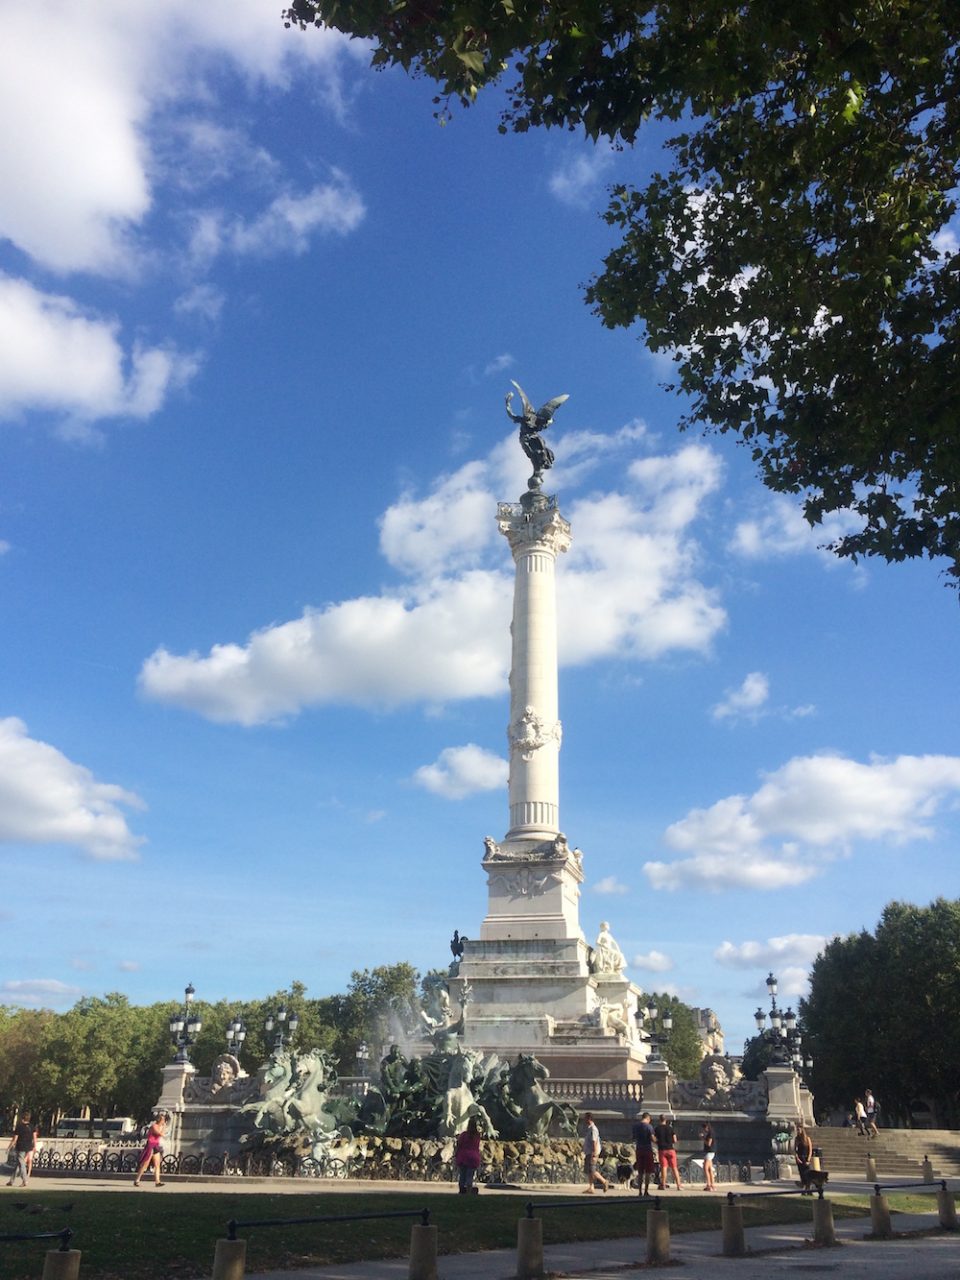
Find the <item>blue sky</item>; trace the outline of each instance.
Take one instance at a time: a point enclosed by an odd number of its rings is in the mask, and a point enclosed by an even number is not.
[[[558,462],[549,479],[575,536],[559,570],[562,827],[586,855],[581,920],[589,940],[608,918],[636,982],[716,1009],[734,1050],[747,1033],[770,965],[794,999],[824,938],[874,925],[885,902],[955,896],[960,760],[955,730],[957,602],[933,565],[839,564],[789,501],[768,494],[734,441],[677,434],[678,401],[659,387],[670,371],[630,334],[604,332],[580,295],[612,240],[598,215],[606,182],[642,178],[658,161],[657,135],[618,155],[563,133],[500,137],[494,98],[442,127],[432,118],[430,85],[367,70],[363,50],[321,33],[288,32],[267,0],[133,6],[122,0],[31,7],[0,3],[0,174],[0,853],[6,872],[6,949],[0,1003],[67,1008],[81,995],[120,989],[142,1003],[176,996],[190,980],[203,998],[259,996],[299,978],[314,996],[345,989],[351,970],[405,959],[424,969],[447,963],[452,929],[476,937],[485,909],[482,836],[504,834],[510,555],[495,526],[496,502],[520,496],[526,468],[502,405],[514,377],[536,402],[569,392],[550,434]]]

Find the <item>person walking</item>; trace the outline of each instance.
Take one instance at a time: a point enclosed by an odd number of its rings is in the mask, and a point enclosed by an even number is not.
[[[667,1187],[667,1176],[668,1170],[672,1170],[674,1180],[677,1190],[681,1189],[681,1182],[679,1172],[676,1145],[677,1139],[672,1122],[667,1115],[662,1114],[655,1129],[655,1140],[657,1145],[660,1170],[660,1189],[665,1191]]]
[[[866,1111],[862,1100],[859,1097],[854,1099],[854,1115],[857,1131],[859,1136],[865,1136],[866,1132]]]
[[[650,1179],[655,1171],[654,1150],[655,1134],[649,1113],[645,1111],[640,1116],[632,1131],[635,1148],[638,1185],[641,1195],[648,1196]]]
[[[17,1177],[21,1179],[22,1187],[27,1186],[31,1170],[33,1152],[36,1146],[36,1130],[31,1121],[31,1113],[26,1109],[21,1115],[8,1148],[8,1152],[16,1151],[16,1167],[7,1183],[8,1186],[13,1186]]]
[[[879,1109],[871,1089],[868,1087],[865,1092],[864,1100],[865,1122],[867,1132],[867,1136],[878,1136],[878,1127],[876,1121],[876,1117]]]
[[[584,1194],[593,1194],[595,1184],[599,1185],[605,1193],[610,1185],[600,1172],[598,1166],[601,1154],[601,1149],[599,1132],[594,1122],[592,1113],[587,1112],[583,1120],[584,1126],[583,1149],[587,1188]]]
[[[712,1127],[709,1122],[703,1122],[700,1131],[704,1169],[705,1189],[712,1192],[715,1188],[714,1174],[715,1142]]]
[[[136,1173],[133,1185],[140,1188],[142,1175],[149,1168],[153,1169],[155,1187],[164,1186],[161,1176],[161,1163],[163,1152],[162,1140],[165,1134],[167,1119],[166,1113],[160,1113],[154,1119],[149,1128],[145,1145],[140,1154]]]
[[[458,1136],[455,1151],[455,1162],[458,1172],[459,1194],[478,1194],[478,1189],[475,1184],[475,1177],[481,1163],[481,1132],[477,1116],[471,1116],[466,1127]]]
[[[812,1141],[805,1129],[802,1120],[797,1120],[794,1144],[794,1152],[802,1189],[802,1194],[812,1194],[809,1178],[813,1149]]]

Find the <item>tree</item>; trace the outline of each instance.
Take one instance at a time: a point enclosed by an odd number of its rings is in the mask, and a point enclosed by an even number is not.
[[[672,1017],[673,1025],[662,1048],[663,1055],[674,1077],[685,1080],[697,1078],[703,1055],[703,1045],[699,1034],[697,1016],[694,1010],[674,996],[666,993],[658,994],[640,996],[641,1007],[652,1004],[658,1008],[660,1022],[666,1016]]]
[[[624,237],[586,291],[586,299],[609,328],[643,323],[648,346],[672,353],[678,371],[674,386],[692,399],[680,426],[696,424],[734,434],[747,445],[768,488],[800,497],[811,526],[833,517],[833,549],[841,556],[945,557],[952,586],[960,585],[960,363],[960,252],[951,230],[960,153],[960,8],[943,0],[853,0],[844,6],[814,0],[802,5],[736,4],[729,0],[661,0],[656,5],[540,0],[297,0],[283,13],[288,26],[324,25],[373,41],[373,65],[397,65],[439,83],[438,115],[448,117],[452,101],[466,105],[513,66],[500,131],[559,126],[629,147],[646,119],[684,123],[666,147],[673,166],[640,189],[616,187],[605,218]]]
[[[960,902],[939,899],[926,908],[900,903],[887,904],[876,930],[832,940],[816,960],[811,973],[809,997],[799,1003],[806,1034],[805,1046],[814,1055],[813,1089],[819,1105],[851,1107],[853,1098],[872,1086],[886,1114],[909,1124],[913,1104],[917,1099],[932,1102],[939,1124],[953,1128],[960,1118],[960,1102],[956,1066],[960,1052]]]
[[[4,1122],[4,1132],[10,1132],[16,1113],[28,1107],[39,1121],[56,1106],[55,1098],[41,1070],[46,1058],[46,1043],[56,1015],[47,1010],[29,1010],[0,1007],[0,1115]]]

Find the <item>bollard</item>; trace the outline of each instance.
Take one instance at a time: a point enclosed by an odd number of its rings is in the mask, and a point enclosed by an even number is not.
[[[525,1216],[518,1221],[517,1246],[517,1280],[540,1280],[544,1275],[543,1234],[543,1220]]]
[[[812,1170],[817,1172],[821,1171],[822,1167],[821,1161],[822,1151],[820,1148],[813,1147],[810,1164]]]
[[[958,1222],[956,1204],[953,1192],[948,1190],[944,1180],[937,1192],[939,1223],[942,1228],[954,1231],[958,1230]]]
[[[215,1254],[213,1272],[213,1280],[241,1280],[245,1272],[246,1240],[240,1239],[217,1239],[215,1247]]]
[[[891,1221],[888,1203],[886,1197],[877,1192],[870,1197],[872,1235],[879,1237],[890,1237],[892,1233]]]
[[[417,1224],[412,1227],[409,1272],[409,1280],[438,1280],[437,1262],[438,1235],[436,1226]]]
[[[832,1209],[832,1204],[827,1198],[818,1198],[813,1201],[813,1221],[814,1243],[826,1246],[832,1246],[837,1244]]]
[[[670,1245],[669,1216],[667,1210],[651,1209],[647,1213],[647,1252],[646,1259],[648,1264],[668,1264],[670,1260]]]
[[[723,1204],[721,1212],[722,1230],[722,1252],[724,1256],[743,1256],[746,1252],[743,1224],[743,1214],[741,1205],[734,1203],[731,1195]]]
[[[877,1179],[877,1171],[875,1158],[868,1154],[866,1158],[866,1181],[872,1183],[876,1183]]]
[[[922,1163],[922,1175],[924,1184],[933,1184],[935,1181],[934,1171],[929,1156],[925,1156]]]
[[[49,1250],[45,1256],[42,1274],[42,1280],[78,1280],[81,1254],[79,1250],[60,1250]]]

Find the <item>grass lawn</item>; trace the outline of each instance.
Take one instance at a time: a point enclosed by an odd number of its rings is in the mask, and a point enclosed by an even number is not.
[[[128,1192],[86,1191],[73,1195],[37,1179],[26,1197],[13,1189],[0,1196],[0,1234],[56,1231],[69,1224],[75,1233],[71,1246],[82,1251],[81,1280],[188,1280],[211,1276],[215,1241],[226,1234],[226,1221],[290,1218],[430,1208],[431,1222],[438,1227],[440,1253],[516,1247],[517,1223],[529,1199],[522,1193],[485,1192],[475,1198],[421,1190],[329,1194],[307,1191],[293,1195],[206,1193],[201,1189]],[[237,1233],[247,1240],[247,1272],[408,1255],[411,1227],[419,1217],[374,1221],[242,1229]],[[646,1205],[636,1197],[592,1198],[558,1210],[536,1210],[544,1222],[544,1243],[646,1235]],[[661,1200],[669,1210],[671,1233],[719,1228],[721,1196]],[[56,1242],[0,1243],[0,1274],[7,1280],[36,1280],[42,1270],[44,1249],[58,1247]],[[811,1221],[810,1202],[794,1196],[744,1201],[744,1225]],[[847,1201],[833,1200],[835,1218],[868,1215],[866,1196]],[[929,1211],[930,1198],[910,1197]]]

